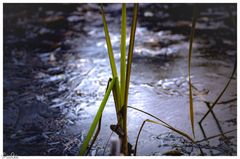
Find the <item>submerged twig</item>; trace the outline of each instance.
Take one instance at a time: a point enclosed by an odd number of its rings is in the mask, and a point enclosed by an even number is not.
[[[224,93],[228,87],[232,79],[232,77],[233,77],[237,67],[237,61],[235,61],[234,67],[231,75],[228,81],[222,91],[213,103],[209,108],[205,115],[204,115],[200,121],[201,124],[206,117],[212,110],[216,105]]]
[[[201,140],[196,141],[196,143],[198,143],[212,139],[216,137],[222,136],[224,133],[224,135],[230,133],[234,131],[237,131],[237,129],[233,129],[233,130],[228,131],[217,135],[211,136],[207,138],[205,138]]]
[[[213,110],[210,111],[215,121],[220,132],[221,133],[223,134],[223,131],[217,118]],[[206,103],[206,104],[208,108],[209,110],[210,108],[210,103]]]
[[[206,134],[201,123],[202,122],[198,122],[200,128],[204,138],[207,138]]]
[[[228,100],[217,103],[218,104],[225,104],[233,102],[237,100],[237,98],[233,98],[233,99]]]

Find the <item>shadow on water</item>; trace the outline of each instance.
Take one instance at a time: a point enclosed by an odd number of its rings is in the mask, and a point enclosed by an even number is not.
[[[9,154],[14,153],[18,155],[77,155],[81,145],[104,94],[108,79],[111,75],[106,49],[104,33],[98,5],[94,4],[4,4],[4,67],[3,73],[4,83],[4,153]],[[148,111],[191,135],[191,130],[188,115],[188,95],[187,66],[188,38],[190,30],[192,10],[193,4],[140,4],[139,18],[136,36],[135,48],[130,87],[129,105]],[[236,54],[236,34],[229,17],[228,8],[236,18],[236,5],[228,4],[200,4],[192,63],[192,76],[193,85],[199,90],[194,92],[196,122],[208,111],[203,101],[213,101],[220,92],[228,79],[232,70]],[[177,150],[184,155],[200,155],[199,150],[183,138],[165,128],[154,125],[147,124],[143,130],[139,143],[139,155],[161,155],[170,150]],[[214,110],[224,131],[236,129],[236,108],[236,78],[235,76],[221,101],[225,104],[219,104]],[[225,141],[221,138],[217,138],[204,142],[199,145],[207,155],[236,155],[236,131],[228,134],[229,140]],[[121,5],[117,4],[105,5],[106,14],[117,65],[119,66],[120,22]],[[102,155],[107,138],[111,133],[109,126],[116,121],[113,101],[111,97],[104,111],[102,129],[90,155]],[[149,117],[129,109],[128,117],[129,143],[135,143],[137,132],[143,120]],[[208,137],[219,133],[210,115],[203,124],[207,132]],[[131,5],[128,5],[128,25],[127,32],[129,36],[130,29]],[[203,138],[201,132],[196,123],[196,137],[198,141]]]

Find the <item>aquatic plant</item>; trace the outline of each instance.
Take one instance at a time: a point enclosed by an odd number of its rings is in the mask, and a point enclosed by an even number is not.
[[[120,66],[120,82],[118,75],[109,33],[103,6],[101,6],[101,11],[103,24],[109,59],[112,72],[112,78],[109,79],[105,94],[99,108],[91,125],[87,135],[80,149],[79,155],[87,155],[89,151],[94,143],[100,131],[101,127],[101,117],[107,101],[112,91],[114,100],[117,119],[117,125],[111,125],[111,130],[117,134],[122,142],[121,149],[121,153],[124,155],[131,155],[132,151],[129,146],[127,132],[127,108],[132,109],[138,111],[147,115],[155,119],[145,119],[142,124],[138,132],[133,152],[135,156],[137,153],[137,147],[140,134],[146,122],[163,126],[173,131],[186,138],[194,144],[228,133],[234,131],[234,130],[227,132],[216,135],[207,138],[204,134],[204,139],[196,141],[195,139],[194,122],[194,110],[192,90],[193,85],[192,85],[190,76],[191,74],[191,62],[192,48],[195,30],[196,22],[196,9],[194,9],[189,43],[188,68],[189,95],[189,113],[191,126],[192,130],[193,138],[188,134],[172,126],[166,122],[155,116],[149,113],[132,106],[128,106],[128,98],[129,86],[131,74],[131,67],[133,56],[134,45],[136,28],[137,24],[138,4],[134,4],[132,24],[131,28],[129,48],[127,58],[127,65],[126,62],[126,4],[122,4],[122,13],[121,36],[121,42],[120,47],[121,51]],[[198,124],[201,126],[201,123],[210,112],[214,115],[214,113],[212,110],[219,100],[225,91],[229,84],[235,72],[236,68],[236,63],[231,77],[225,86],[223,90],[214,102],[214,103],[208,106],[209,110],[203,117]],[[199,147],[200,152],[203,155],[201,148]],[[89,143],[92,138],[90,146],[89,147]],[[216,122],[218,120],[215,118]],[[98,127],[96,131],[97,124]],[[204,132],[202,128],[200,129]],[[96,132],[94,136],[95,129]]]
[[[87,136],[80,150],[80,155],[85,155],[86,151],[87,151],[88,145],[93,135],[98,122],[100,126],[102,112],[108,99],[110,92],[112,90],[114,99],[117,118],[118,121],[116,125],[114,125],[116,129],[120,129],[123,132],[122,135],[119,135],[122,141],[121,152],[126,155],[128,155],[128,151],[127,128],[127,111],[128,93],[129,85],[131,70],[131,66],[134,46],[135,36],[136,27],[137,23],[138,4],[134,4],[133,17],[130,37],[130,41],[128,55],[128,61],[126,66],[126,29],[126,4],[122,4],[122,15],[121,48],[121,71],[120,84],[116,68],[113,51],[108,30],[108,28],[103,8],[101,5],[101,10],[104,27],[105,37],[107,45],[109,58],[112,72],[113,79],[109,81],[109,86],[106,91],[106,92],[99,109],[90,128]]]

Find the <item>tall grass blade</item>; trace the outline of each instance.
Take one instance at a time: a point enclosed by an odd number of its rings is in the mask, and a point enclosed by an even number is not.
[[[118,113],[120,109],[122,104],[121,103],[121,94],[120,89],[118,76],[115,62],[114,57],[112,46],[110,38],[107,24],[103,8],[102,4],[101,6],[102,20],[103,20],[105,36],[106,41],[107,45],[109,58],[112,72],[113,77],[116,77],[116,81],[115,86],[113,90],[114,101],[115,101],[116,112],[118,116],[118,120],[120,120],[120,118],[118,114]]]
[[[109,87],[108,87],[103,99],[93,121],[88,132],[87,136],[82,145],[79,153],[81,157],[82,156],[85,155],[87,149],[90,141],[93,135],[97,125],[98,124],[101,117],[107,101],[112,90],[115,84],[116,80],[116,78],[113,78],[110,82]]]
[[[112,46],[109,33],[107,24],[106,19],[103,8],[102,4],[101,6],[102,19],[103,21],[104,27],[105,37],[107,45],[108,52],[111,68],[113,77],[117,77],[118,75],[117,76],[117,72],[114,56]]]
[[[126,76],[125,93],[125,98],[124,105],[127,106],[128,98],[129,85],[130,81],[131,70],[131,66],[133,57],[134,43],[135,39],[135,35],[137,23],[138,4],[134,4],[133,18],[132,23],[130,38],[130,41],[128,54],[127,69]]]
[[[212,139],[217,137],[222,136],[226,134],[230,133],[234,131],[237,131],[237,129],[235,129],[222,133],[208,137],[209,138],[205,138],[201,140],[196,141],[196,143],[198,143]]]
[[[140,136],[140,134],[144,125],[145,125],[146,121],[147,120],[144,120],[138,132],[137,137],[135,144],[134,152],[134,156],[136,156],[137,152],[138,141]]]
[[[126,4],[122,4],[122,16],[121,33],[121,47],[120,45],[121,51],[121,62],[120,73],[121,71],[120,78],[121,94],[122,103],[124,103],[125,84],[126,78]]]
[[[127,133],[127,110],[128,96],[129,86],[131,71],[131,67],[133,55],[134,46],[135,36],[136,28],[137,24],[138,6],[138,4],[134,4],[133,16],[132,23],[130,38],[130,41],[128,53],[127,69],[126,76],[125,93],[123,108],[123,125],[124,135],[122,147],[123,152],[126,156],[128,154],[128,150]]]
[[[195,32],[196,18],[196,8],[194,8],[194,12],[193,17],[191,30],[190,39],[189,48],[188,65],[188,72],[189,88],[189,102],[190,116],[192,131],[194,137],[195,139],[194,123],[194,113],[193,98],[192,93],[191,80],[190,75],[191,77],[191,62],[192,50],[192,46]]]

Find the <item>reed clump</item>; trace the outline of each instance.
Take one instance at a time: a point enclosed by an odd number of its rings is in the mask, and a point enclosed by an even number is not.
[[[226,90],[236,70],[236,62],[233,71],[229,80],[220,94],[212,104],[208,106],[208,111],[203,117],[200,121],[199,124],[204,135],[204,139],[196,141],[195,139],[194,122],[194,107],[192,91],[193,86],[190,78],[191,72],[191,60],[193,44],[197,16],[197,12],[195,7],[193,14],[191,30],[189,43],[188,68],[189,95],[189,113],[192,132],[193,137],[190,135],[172,126],[166,122],[155,116],[149,113],[132,106],[128,106],[128,98],[129,86],[131,74],[131,67],[133,56],[135,36],[136,29],[137,25],[138,11],[138,4],[134,4],[133,10],[133,14],[128,53],[126,58],[126,23],[126,4],[122,4],[121,33],[121,39],[120,50],[121,54],[120,63],[120,79],[117,72],[115,60],[107,24],[106,19],[104,12],[103,6],[100,7],[101,11],[104,30],[108,53],[112,74],[112,78],[109,79],[105,94],[98,110],[89,129],[88,133],[80,149],[79,155],[87,155],[92,146],[96,140],[101,128],[101,120],[102,114],[106,104],[111,92],[112,92],[114,100],[117,119],[117,125],[111,125],[111,130],[118,134],[119,138],[122,142],[121,147],[121,153],[124,155],[131,155],[132,152],[130,144],[128,143],[127,120],[127,108],[132,109],[140,112],[145,114],[154,119],[148,119],[144,120],[138,132],[135,144],[133,151],[133,155],[137,155],[137,147],[139,138],[143,127],[147,122],[163,126],[175,132],[184,137],[190,141],[194,144],[228,133],[233,131],[225,132],[225,133],[221,131],[221,134],[213,136],[207,138],[205,134],[201,125],[202,122],[206,117],[209,113],[214,114],[212,110]],[[201,148],[199,147],[199,148],[203,156]],[[91,144],[90,144],[91,138],[92,140]]]

